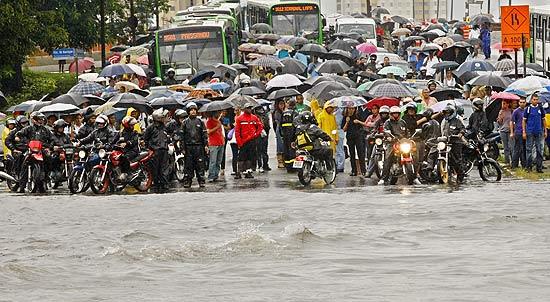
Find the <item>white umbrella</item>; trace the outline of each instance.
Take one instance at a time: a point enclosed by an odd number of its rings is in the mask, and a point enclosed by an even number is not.
[[[133,64],[126,64],[136,75],[146,77],[146,74],[143,68],[137,65]]]
[[[71,104],[60,103],[56,103],[44,107],[39,110],[39,112],[44,113],[56,113],[63,114],[72,113],[77,111],[81,109],[76,106]]]
[[[537,76],[527,76],[527,77],[519,79],[514,82],[508,86],[507,90],[519,90],[523,91],[528,94],[538,91],[542,89],[547,86],[550,86],[550,80],[548,79]]]
[[[79,75],[78,78],[81,81],[89,82],[96,81],[99,75],[98,73],[86,73]]]
[[[297,86],[302,85],[302,81],[295,75],[291,74],[284,74],[273,77],[267,84],[267,89],[274,88],[284,88],[293,87]]]

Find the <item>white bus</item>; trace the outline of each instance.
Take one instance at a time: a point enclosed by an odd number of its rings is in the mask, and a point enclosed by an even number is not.
[[[336,19],[335,30],[336,33],[350,33],[355,32],[361,34],[366,41],[370,42],[374,45],[377,45],[376,36],[376,24],[374,20],[369,18],[347,18],[345,17]]]
[[[550,5],[545,5],[541,6],[530,6],[531,32],[531,44],[530,51],[527,58],[531,57],[534,62],[540,64],[547,70],[550,68]]]

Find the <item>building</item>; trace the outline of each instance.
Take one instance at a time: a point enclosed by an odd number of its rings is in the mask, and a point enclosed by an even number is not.
[[[407,18],[413,18],[418,21],[426,20],[430,20],[433,18],[447,18],[447,0],[378,0],[378,6],[384,7],[390,11],[391,15],[398,15]]]
[[[345,15],[350,15],[354,13],[367,13],[367,0],[336,0],[336,12]],[[378,0],[370,0],[372,9],[373,8],[377,6]]]
[[[163,28],[165,28],[169,26],[170,20],[178,11],[184,10],[192,6],[201,5],[207,1],[205,0],[171,0],[167,3],[170,7],[168,12],[166,13],[161,13],[159,17],[160,17],[160,21],[162,29]]]

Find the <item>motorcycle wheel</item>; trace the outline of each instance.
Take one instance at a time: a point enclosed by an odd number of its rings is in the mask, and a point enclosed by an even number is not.
[[[502,172],[500,167],[497,162],[491,159],[485,159],[479,163],[478,170],[479,168],[479,174],[481,178],[485,181],[496,182],[496,181],[500,181],[502,176]]]
[[[72,170],[70,176],[69,175],[68,185],[69,189],[72,194],[81,193],[87,190],[89,185],[88,178],[90,178],[86,175],[86,171],[82,170]]]
[[[470,160],[465,160],[463,166],[463,170],[465,175],[469,174],[473,169],[474,165],[474,161]]]
[[[438,161],[438,167],[437,172],[438,170],[438,175],[439,183],[443,184],[447,184],[449,181],[449,172],[447,162],[444,160],[442,159]]]
[[[488,146],[490,147],[487,153],[487,155],[490,159],[491,158],[495,160],[498,160],[500,153],[500,151],[497,144],[496,143],[492,143]]]
[[[413,164],[411,163],[406,163],[404,167],[405,168],[405,172],[408,184],[411,185],[412,185],[416,177],[414,171]]]
[[[333,169],[328,170],[327,168],[324,175],[323,174],[323,179],[327,185],[328,185],[332,184],[335,180],[336,176],[336,164],[335,160],[332,160],[332,164],[331,162],[332,168]]]
[[[374,172],[376,175],[379,180],[381,177],[381,172],[383,169],[383,163],[382,156],[380,155],[378,155],[374,157]]]
[[[9,188],[11,192],[17,192],[19,188],[19,183],[18,181],[16,182],[9,180],[6,181],[8,188]],[[17,181],[17,178],[16,179]]]
[[[91,190],[96,194],[104,194],[108,191],[109,187],[110,180],[108,175],[107,174],[102,182],[101,178],[103,174],[103,169],[97,168],[93,168],[90,173],[89,178],[89,182]]]
[[[312,177],[311,176],[311,163],[307,162],[304,162],[302,167],[303,168],[298,171],[298,177],[301,184],[305,186],[308,186],[311,182]]]
[[[140,176],[138,176],[139,180],[139,184],[134,186],[135,189],[141,192],[147,192],[150,188],[152,184],[153,178],[152,172],[149,168],[145,167],[140,171]]]
[[[45,190],[44,185],[44,174],[40,165],[36,164],[32,164],[31,167],[30,176],[31,174],[30,181],[27,182],[27,192],[34,193]]]
[[[185,178],[184,159],[182,158],[180,159],[178,159],[177,164],[178,162],[178,166],[174,165],[174,167],[176,178],[180,183],[184,182]]]

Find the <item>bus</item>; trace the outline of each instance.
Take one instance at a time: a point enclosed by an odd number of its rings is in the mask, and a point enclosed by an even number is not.
[[[539,64],[547,71],[550,67],[550,5],[544,5],[542,6],[530,6],[531,32],[531,38],[530,53],[528,53],[528,59],[530,56],[532,62]]]
[[[154,66],[154,73],[159,77],[163,77],[169,68],[174,68],[176,72],[176,80],[183,80],[187,77],[208,66],[220,63],[231,64],[238,61],[239,58],[237,49],[238,45],[238,40],[237,35],[227,21],[215,20],[187,20],[178,23],[177,27],[156,31],[155,33],[150,60],[150,66]]]
[[[323,44],[323,34],[324,20],[320,12],[319,6],[316,2],[302,1],[274,1],[250,0],[247,5],[248,24],[251,26],[257,23],[268,23],[273,29],[274,33],[284,36],[303,36],[319,44]]]
[[[234,18],[237,22],[237,26],[238,30],[244,30],[244,21],[243,23],[244,18],[241,7],[238,3],[224,2],[210,2],[206,4],[208,5],[193,6],[181,11],[178,11],[175,15],[171,20],[171,24],[186,19],[186,16],[193,15],[191,16],[207,15],[230,16]]]
[[[349,18],[344,17],[336,19],[335,28],[336,33],[350,33],[355,32],[361,34],[364,39],[374,45],[377,45],[376,32],[376,24],[374,20],[370,18]]]

